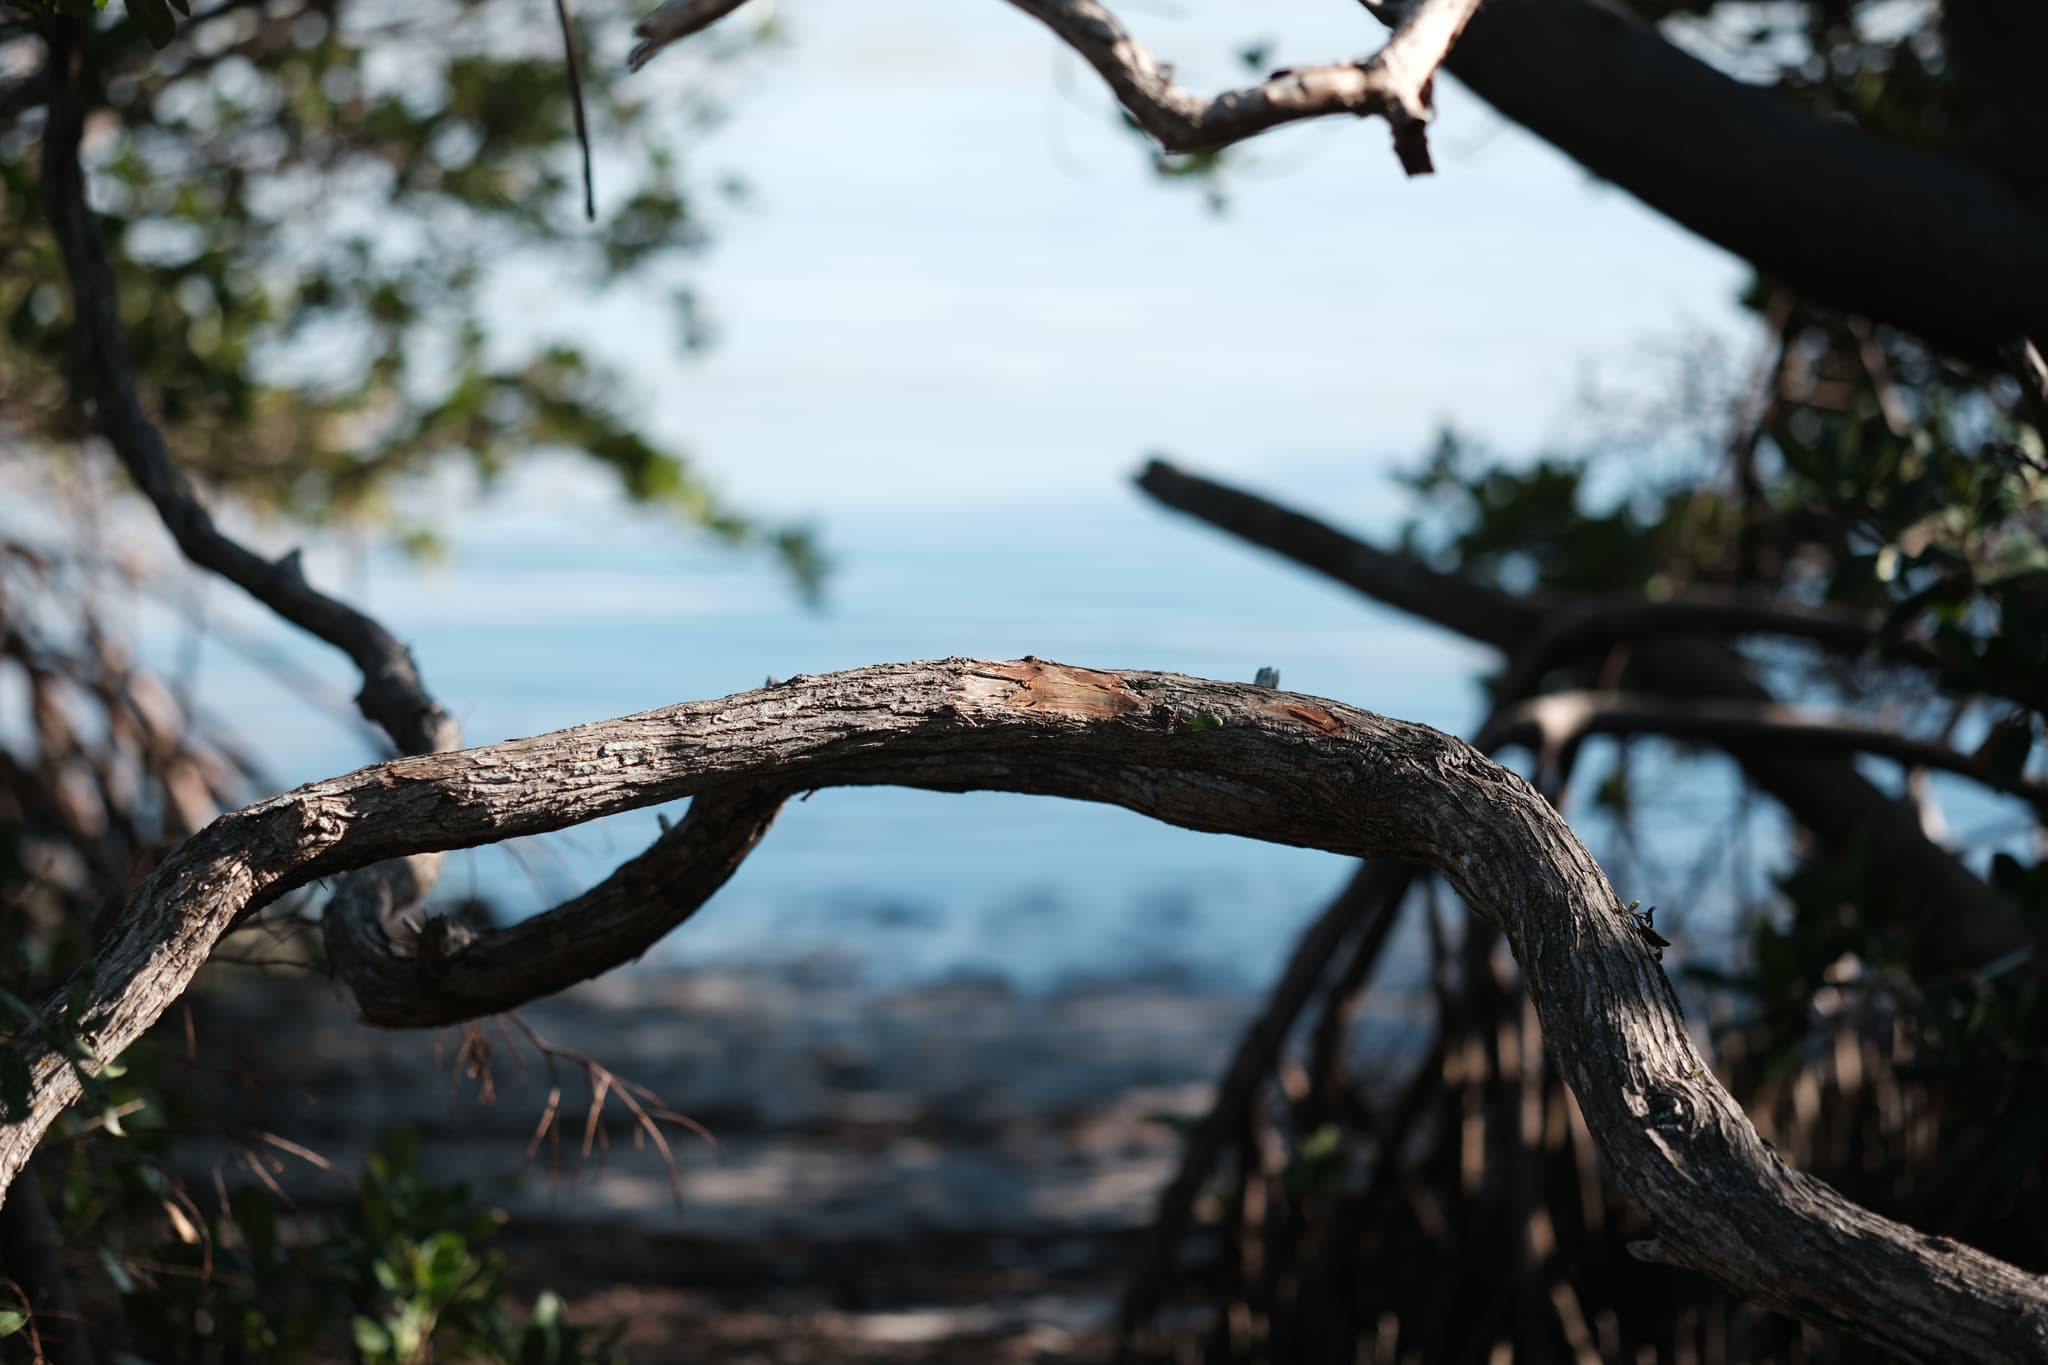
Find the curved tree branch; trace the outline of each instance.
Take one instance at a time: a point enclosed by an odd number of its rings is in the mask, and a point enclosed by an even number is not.
[[[1403,15],[1386,45],[1372,58],[1277,71],[1258,84],[1208,97],[1174,82],[1173,71],[1127,31],[1100,0],[1009,0],[1015,7],[1039,20],[1094,68],[1132,119],[1167,152],[1186,153],[1217,149],[1291,122],[1334,115],[1383,116],[1393,129],[1397,153],[1409,175],[1432,172],[1424,129],[1431,117],[1433,77],[1479,5],[1479,0],[1420,0]],[[737,8],[744,0],[669,0],[635,27],[641,42],[628,54],[629,67],[637,70],[666,45],[709,27]]]
[[[2036,946],[2031,930],[2009,902],[1928,837],[1915,812],[1874,786],[1846,759],[1749,750],[1737,755],[1751,781],[1776,800],[1824,845],[1837,850],[1860,849],[1871,860],[1875,884],[1912,932],[1915,961],[1928,972],[1966,968]],[[1246,492],[1175,469],[1155,459],[1137,481],[1144,490],[1168,505],[1337,579],[1367,596],[1517,656],[1571,607],[1522,597],[1372,546],[1338,529]],[[1771,702],[1734,653],[1715,640],[1688,633],[1652,641],[1633,651],[1630,677],[1635,686],[1662,693]]]
[[[545,914],[477,939],[456,965],[446,958],[449,936],[464,932],[449,919],[428,918],[414,943],[393,942],[400,914],[425,899],[438,874],[438,857],[424,853],[346,878],[326,908],[322,923],[333,967],[348,982],[367,1021],[396,1027],[477,1018],[555,991],[638,956],[719,888],[771,822],[778,803],[750,792],[727,808],[695,803],[684,823],[597,888]],[[285,619],[343,651],[362,672],[359,709],[405,753],[443,752],[459,745],[459,727],[428,693],[408,650],[377,621],[308,585],[295,554],[269,562],[220,531],[179,470],[141,402],[120,316],[116,284],[101,232],[87,200],[79,152],[90,87],[70,25],[54,25],[46,85],[54,92],[41,160],[46,211],[70,278],[81,345],[101,430],[188,559],[238,585]]]
[[[1658,1230],[1642,1254],[1707,1273],[1763,1304],[1919,1359],[2034,1359],[2048,1352],[2048,1283],[1975,1251],[1884,1220],[1777,1160],[1695,1050],[1671,990],[1594,861],[1549,804],[1522,780],[1445,734],[1330,702],[1267,689],[1156,673],[1080,670],[1027,659],[1007,664],[966,660],[874,666],[467,751],[400,758],[311,785],[224,817],[176,849],[131,900],[80,992],[86,1008],[67,1020],[62,992],[45,1008],[43,1029],[14,1041],[32,1079],[30,1110],[0,1130],[0,1190],[13,1179],[52,1120],[81,1090],[78,1072],[50,1041],[73,1028],[95,1057],[111,1057],[136,1039],[186,987],[220,936],[245,912],[315,878],[391,859],[533,834],[656,803],[747,788],[891,784],[943,790],[997,789],[1109,802],[1190,828],[1430,865],[1508,939],[1539,1012],[1547,1047],[1575,1094],[1617,1182]]]
[[[82,53],[70,22],[52,24],[48,76],[51,98],[42,149],[42,200],[69,277],[84,366],[90,384],[99,428],[138,488],[147,496],[187,559],[236,584],[280,616],[348,654],[365,680],[357,701],[364,715],[381,727],[404,752],[421,753],[451,748],[458,742],[457,726],[426,692],[407,648],[376,621],[311,587],[295,554],[268,561],[219,531],[190,484],[176,468],[158,430],[142,406],[121,320],[118,291],[98,224],[88,204],[79,153],[89,98]]]
[[[720,889],[764,835],[788,793],[778,789],[694,801],[683,820],[597,886],[541,914],[503,928],[475,934],[444,918],[427,919],[410,956],[395,952],[380,926],[392,923],[391,907],[330,907],[322,924],[331,968],[349,989],[362,1021],[382,1027],[431,1027],[458,1023],[513,1009],[636,959],[689,917]]]

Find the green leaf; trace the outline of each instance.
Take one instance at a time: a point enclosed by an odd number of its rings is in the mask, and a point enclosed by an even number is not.
[[[26,1314],[16,1310],[0,1310],[0,1338],[4,1338],[18,1332],[26,1325],[28,1318]]]

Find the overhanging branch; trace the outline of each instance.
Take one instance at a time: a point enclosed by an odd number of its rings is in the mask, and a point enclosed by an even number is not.
[[[1410,175],[1432,171],[1426,138],[1436,72],[1479,5],[1479,0],[1421,0],[1407,9],[1385,46],[1371,58],[1281,70],[1257,84],[1209,96],[1175,83],[1173,70],[1126,30],[1108,7],[1096,0],[1008,0],[1012,5],[1040,21],[1091,65],[1134,121],[1167,152],[1186,153],[1217,149],[1289,123],[1334,115],[1383,116],[1393,130],[1397,154]],[[635,27],[641,40],[628,55],[629,67],[637,70],[665,46],[709,27],[739,7],[743,0],[669,0]]]
[[[1696,1051],[1669,987],[1594,861],[1549,804],[1522,780],[1445,734],[1316,698],[1167,674],[1079,669],[1032,661],[883,664],[467,751],[398,758],[234,812],[177,847],[129,903],[104,946],[73,1025],[96,1057],[118,1055],[181,994],[222,934],[245,912],[313,879],[387,860],[534,834],[673,799],[754,789],[889,784],[948,791],[995,789],[1107,802],[1186,827],[1432,866],[1508,940],[1540,1014],[1543,1036],[1621,1187],[1657,1228],[1659,1257],[1709,1274],[1763,1304],[1919,1359],[2032,1359],[2048,1353],[2048,1284],[1995,1259],[1882,1219],[1778,1161]],[[0,1191],[10,1182],[81,1081],[48,1039],[65,1034],[63,992],[44,1010],[44,1030],[14,1040],[32,1079],[29,1111],[0,1129]]]
[[[1846,758],[1773,753],[1750,748],[1738,755],[1748,777],[1827,847],[1860,850],[1870,859],[1876,885],[1911,931],[1915,962],[1930,973],[1965,968],[2036,946],[2032,932],[2008,901],[1928,838],[1915,813],[1873,785]],[[1137,481],[1142,489],[1168,505],[1333,578],[1378,601],[1504,651],[1512,660],[1542,641],[1547,631],[1576,617],[1577,607],[1514,595],[1464,576],[1437,571],[1406,555],[1385,551],[1334,527],[1258,496],[1153,460]],[[1773,698],[1750,677],[1739,657],[1717,640],[1692,633],[1650,640],[1631,652],[1631,685],[1663,694],[1726,697],[1768,704]]]
[[[447,954],[453,921],[430,917],[411,943],[394,942],[402,913],[425,899],[438,874],[438,857],[424,853],[357,872],[343,881],[323,913],[323,929],[333,968],[350,985],[367,1021],[393,1026],[451,1022],[509,1009],[635,958],[716,891],[765,830],[779,802],[748,792],[732,802],[696,802],[683,824],[591,892],[512,927],[475,938],[457,962]],[[140,398],[120,314],[117,285],[97,221],[87,201],[80,149],[90,90],[74,31],[63,23],[53,26],[48,71],[37,79],[53,93],[42,161],[45,208],[71,283],[78,330],[100,429],[188,559],[239,586],[283,618],[346,653],[364,677],[358,707],[405,753],[450,751],[459,744],[459,728],[427,691],[407,648],[377,621],[309,585],[295,555],[268,561],[220,531],[171,456]]]
[[[458,727],[425,691],[408,649],[376,621],[313,588],[304,577],[297,553],[268,561],[219,531],[187,479],[177,470],[157,428],[143,408],[119,310],[119,294],[100,229],[88,203],[79,152],[89,97],[83,55],[69,20],[52,24],[47,82],[50,93],[48,122],[43,134],[41,198],[69,277],[82,356],[101,432],[188,559],[239,586],[284,619],[346,653],[364,677],[358,705],[405,752],[420,753],[455,747]]]
[[[517,924],[476,934],[440,917],[427,920],[410,953],[396,952],[381,927],[392,922],[386,906],[356,911],[336,903],[322,919],[330,968],[347,987],[364,1022],[383,1027],[433,1027],[487,1017],[550,995],[637,958],[698,910],[729,879],[769,827],[787,793],[779,789],[695,800],[682,821],[593,889]]]
[[[2048,814],[2048,786],[2018,775],[1992,773],[1977,759],[1937,743],[1781,704],[1709,697],[1675,697],[1579,690],[1549,693],[1503,708],[1473,743],[1488,753],[1516,743],[1536,750],[1545,769],[1561,761],[1587,737],[1645,735],[1710,742],[1739,758],[1747,750],[1866,753],[1914,767],[1952,772],[2029,803],[2039,814]]]
[[[1809,114],[1769,88],[1741,84],[1664,40],[1650,25],[1601,0],[1487,0],[1447,61],[1449,70],[1507,117],[1679,224],[1815,299],[1907,329],[1962,355],[1988,362],[2019,338],[2048,338],[2048,224],[1979,166],[1889,144],[1842,122]]]

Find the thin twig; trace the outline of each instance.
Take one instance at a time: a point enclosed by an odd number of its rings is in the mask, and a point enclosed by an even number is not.
[[[662,1127],[665,1122],[687,1129],[716,1151],[717,1138],[705,1125],[672,1109],[653,1090],[627,1080],[583,1052],[551,1042],[515,1011],[508,1017],[550,1065],[558,1058],[571,1061],[582,1067],[593,1091],[586,1113],[580,1156],[588,1162],[597,1143],[608,1147],[609,1140],[600,1123],[607,1098],[615,1093],[634,1121],[636,1141],[642,1136],[654,1146],[666,1169],[678,1218],[685,1207],[680,1168]],[[559,1129],[561,1088],[558,1083],[552,1087],[539,1124],[528,1146],[529,1160],[543,1137]]]
[[[565,65],[572,105],[574,127],[580,147],[587,221],[595,222],[597,217],[591,147],[580,75],[579,48],[568,0],[554,0],[563,38]]]
[[[1013,6],[1040,21],[1094,68],[1132,119],[1170,154],[1215,150],[1288,123],[1333,115],[1380,116],[1389,121],[1403,168],[1413,176],[1433,171],[1426,140],[1435,73],[1478,6],[1480,0],[1422,0],[1403,15],[1388,43],[1372,58],[1279,70],[1257,84],[1208,96],[1175,83],[1172,70],[1126,30],[1108,7],[1096,0],[1008,0]],[[741,0],[669,0],[635,28],[642,40],[628,55],[629,66],[636,71],[666,45],[710,26],[738,7]]]

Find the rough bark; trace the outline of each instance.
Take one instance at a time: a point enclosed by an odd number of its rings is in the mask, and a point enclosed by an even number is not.
[[[542,913],[504,928],[475,932],[442,918],[427,919],[412,944],[394,944],[387,934],[398,910],[420,898],[404,881],[350,879],[321,920],[331,969],[347,987],[364,1022],[383,1027],[427,1027],[459,1023],[516,1008],[636,959],[691,915],[723,886],[765,833],[788,792],[777,788],[694,802],[683,820],[596,887]],[[360,895],[380,898],[371,905],[350,903]]]
[[[1867,856],[1877,892],[1910,933],[1916,964],[1929,973],[1973,967],[2034,945],[2034,936],[2011,904],[1928,837],[1914,808],[1877,788],[1845,757],[1813,757],[1750,747],[1733,754],[1749,778],[1831,851]],[[1460,575],[1442,573],[1266,499],[1153,461],[1137,482],[1164,504],[1346,583],[1369,597],[1501,649],[1513,660],[1533,648],[1548,649],[1554,626],[1571,627],[1581,608],[1520,597]],[[1684,696],[1723,697],[1759,704],[1773,700],[1723,642],[1700,635],[1659,635],[1634,648],[1628,676],[1632,686]]]
[[[1289,123],[1338,115],[1385,117],[1393,132],[1397,155],[1410,175],[1432,172],[1425,131],[1431,115],[1434,77],[1479,4],[1479,0],[1419,0],[1405,8],[1385,46],[1370,58],[1279,70],[1259,83],[1209,96],[1175,83],[1173,66],[1160,60],[1130,33],[1101,0],[1009,0],[1014,7],[1042,23],[1091,65],[1132,119],[1168,153],[1189,153],[1216,149]],[[740,6],[743,0],[668,0],[634,28],[641,41],[628,53],[628,68],[638,70],[668,45],[714,25]]]
[[[636,957],[718,889],[772,821],[776,803],[749,792],[726,808],[698,802],[685,822],[588,894],[506,930],[474,936],[445,919],[428,918],[416,934],[405,933],[404,915],[430,893],[438,872],[438,855],[423,854],[356,871],[340,883],[322,918],[331,958],[369,1022],[397,1026],[450,1022],[496,1012],[547,994]],[[188,559],[243,589],[286,620],[347,654],[362,674],[359,708],[404,753],[451,751],[460,743],[459,727],[431,696],[406,646],[373,618],[311,586],[296,554],[269,561],[219,530],[191,484],[172,463],[166,444],[139,397],[105,239],[89,204],[79,151],[92,94],[75,25],[52,24],[48,67],[36,81],[52,95],[42,151],[43,203],[70,280],[83,370],[89,380],[98,427]],[[457,963],[447,952],[459,936],[468,950]]]
[[[1006,663],[960,660],[869,667],[467,751],[393,759],[232,813],[178,847],[134,897],[101,950],[77,1027],[97,1057],[118,1054],[182,992],[219,937],[246,911],[314,878],[381,861],[534,834],[658,802],[768,788],[890,784],[949,791],[995,789],[1105,801],[1183,826],[1434,867],[1509,941],[1539,1012],[1547,1047],[1578,1101],[1617,1182],[1659,1232],[1642,1254],[1709,1274],[1763,1304],[1919,1359],[2033,1360],[2048,1355],[2048,1283],[1975,1251],[1884,1220],[1777,1160],[1695,1050],[1669,986],[1595,862],[1548,803],[1522,780],[1445,734],[1315,698],[1157,673],[1092,671],[1028,660]],[[0,1130],[0,1190],[12,1181],[52,1120],[81,1090],[76,1070],[39,1034],[16,1040],[34,1080],[30,1112]],[[52,1033],[62,1036],[61,995],[44,1012]]]

